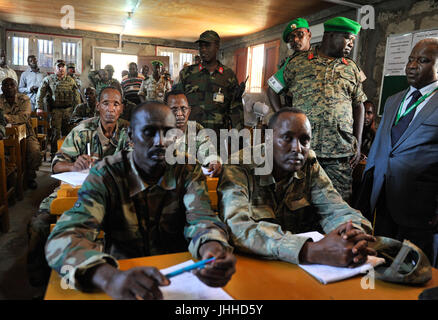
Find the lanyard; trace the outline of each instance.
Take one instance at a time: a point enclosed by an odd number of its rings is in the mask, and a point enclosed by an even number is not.
[[[411,111],[415,108],[436,91],[438,90],[438,87],[436,88],[427,94],[421,97],[411,106],[402,114],[401,113],[403,105],[407,97],[407,94],[410,92],[406,93],[406,94],[400,105],[399,110],[397,114],[397,119],[396,117],[395,125],[397,125],[397,124],[401,118],[405,116]]]

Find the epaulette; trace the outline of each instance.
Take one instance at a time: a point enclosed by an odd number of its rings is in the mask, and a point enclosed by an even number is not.
[[[350,64],[356,67],[357,70],[359,74],[360,78],[360,82],[361,82],[365,81],[367,77],[366,76],[363,71],[354,60],[348,57],[346,57],[342,59],[344,59]]]

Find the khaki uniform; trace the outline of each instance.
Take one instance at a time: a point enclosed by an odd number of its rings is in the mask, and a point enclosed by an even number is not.
[[[59,80],[55,73],[44,78],[42,84],[37,93],[37,108],[43,109],[44,99],[48,95],[48,110],[51,114],[51,127],[52,131],[51,138],[51,152],[53,156],[57,149],[57,141],[61,136],[66,136],[70,130],[69,120],[74,108],[81,101],[76,82],[72,77],[66,76]]]
[[[219,134],[219,129],[224,129],[235,128],[239,130],[244,127],[244,120],[242,100],[237,79],[233,71],[219,62],[218,65],[212,74],[201,64],[197,65],[191,65],[181,70],[179,77],[180,82],[191,107],[191,111],[189,119],[197,122],[205,128],[213,129]]]
[[[217,189],[219,201],[219,213],[230,229],[232,244],[236,249],[269,258],[282,260],[297,264],[299,260],[299,254],[303,245],[311,237],[295,235],[299,233],[315,231],[327,234],[342,224],[351,220],[354,226],[367,232],[371,231],[371,223],[363,217],[359,211],[352,208],[344,201],[336,190],[316,159],[315,153],[310,150],[308,159],[302,169],[285,177],[280,181],[276,181],[271,174],[263,175],[255,175],[256,165],[225,165]]]
[[[356,153],[357,141],[353,134],[353,105],[363,103],[367,98],[362,89],[363,74],[354,62],[347,58],[329,59],[317,54],[318,47],[307,52],[303,52],[296,55],[288,62],[284,71],[284,79],[287,88],[286,94],[292,98],[292,106],[304,110],[312,126],[312,140],[311,147],[315,152],[321,165],[326,171],[336,188],[347,202],[351,195],[352,171],[349,165],[350,158]]]
[[[5,128],[7,123],[4,117],[4,113],[3,109],[0,109],[0,139],[4,139],[3,138],[5,135]]]
[[[66,271],[61,269],[66,264],[72,267],[67,276],[71,284],[76,288],[82,290],[88,289],[76,277],[89,268],[105,262],[117,267],[117,259],[123,259],[178,252],[189,250],[195,259],[199,259],[199,246],[208,241],[218,241],[231,250],[225,225],[211,209],[205,179],[201,172],[199,165],[168,165],[162,177],[154,184],[148,184],[139,175],[134,164],[132,152],[123,151],[113,156],[109,156],[92,168],[79,193],[79,198],[73,208],[63,214],[50,235],[46,245],[46,258],[50,266],[64,277]],[[95,240],[100,230],[105,232],[104,246]]]
[[[36,177],[36,172],[41,164],[41,150],[40,145],[30,122],[31,108],[30,98],[26,94],[17,93],[14,103],[11,106],[7,101],[3,94],[0,97],[0,108],[3,112],[6,122],[14,125],[25,124],[26,126],[26,178],[33,181]]]

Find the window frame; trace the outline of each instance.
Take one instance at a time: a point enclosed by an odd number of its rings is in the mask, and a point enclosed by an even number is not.
[[[26,65],[17,65],[13,64],[12,39],[14,37],[23,37],[29,39],[28,50],[28,55],[34,55],[38,58],[38,40],[49,40],[53,41],[53,62],[62,58],[62,42],[67,42],[76,43],[77,52],[76,53],[76,72],[79,76],[82,72],[82,56],[83,38],[79,36],[65,36],[61,35],[21,31],[8,29],[6,32],[6,40],[7,62],[8,66],[17,71],[24,71],[28,68],[26,56]],[[40,72],[53,73],[53,67],[44,67],[40,66]]]

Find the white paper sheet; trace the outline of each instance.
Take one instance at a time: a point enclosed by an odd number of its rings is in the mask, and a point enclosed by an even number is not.
[[[359,274],[365,274],[369,270],[376,266],[381,264],[385,262],[384,258],[380,258],[372,256],[368,256],[367,262],[360,266],[354,268],[338,267],[316,264],[299,264],[299,266],[319,281],[324,284],[338,281],[349,278],[355,276]],[[317,232],[307,232],[309,233],[296,234],[298,235],[307,236],[312,238],[314,242],[321,240],[325,236]]]
[[[74,186],[78,186],[82,185],[88,175],[89,171],[90,170],[82,170],[84,171],[76,172],[64,172],[59,174],[55,174],[50,177],[63,181]]]
[[[163,294],[164,299],[169,300],[232,300],[234,299],[221,288],[210,287],[202,282],[191,272],[185,272],[170,279],[171,283],[169,286],[165,286],[159,287]],[[164,274],[166,274],[186,266],[193,264],[194,260],[190,260],[159,271]]]

